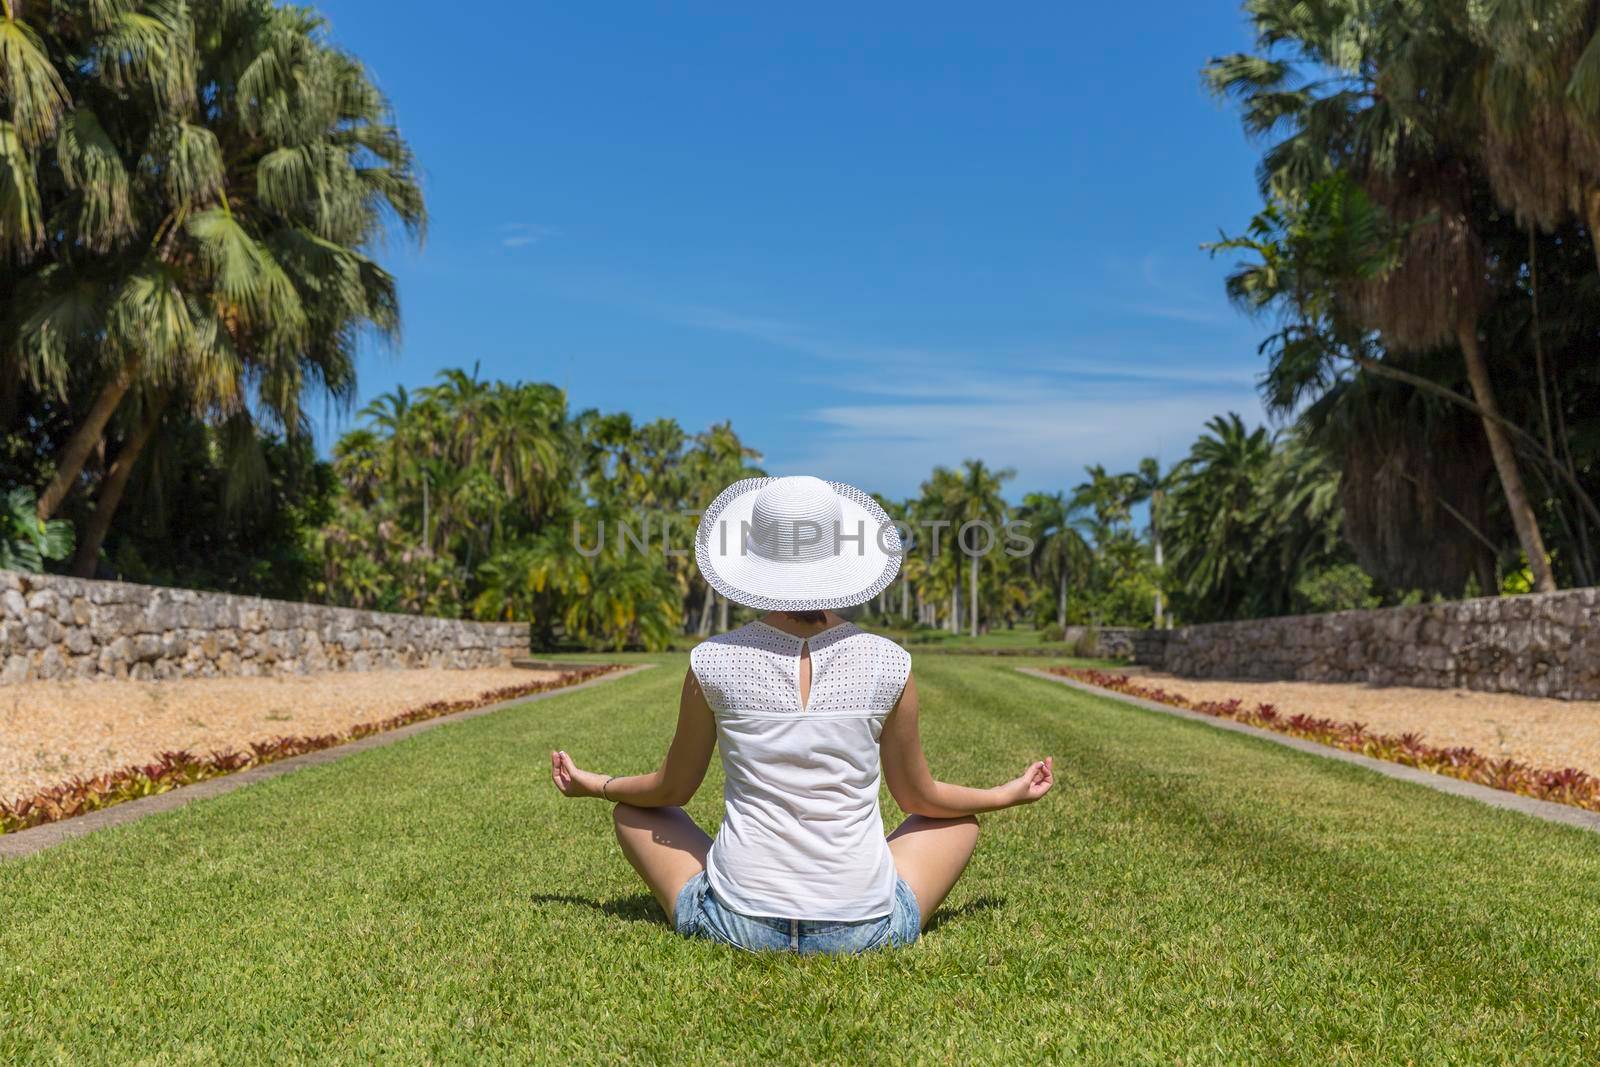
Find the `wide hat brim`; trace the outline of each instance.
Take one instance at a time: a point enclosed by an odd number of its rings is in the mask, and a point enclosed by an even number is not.
[[[899,531],[882,507],[870,496],[843,482],[826,482],[839,498],[842,534],[833,553],[816,560],[784,561],[764,557],[747,545],[741,533],[750,522],[758,493],[776,478],[745,479],[728,486],[703,513],[695,538],[696,559],[702,575],[713,589],[732,602],[763,611],[817,611],[843,608],[865,603],[881,593],[897,576],[903,558]]]

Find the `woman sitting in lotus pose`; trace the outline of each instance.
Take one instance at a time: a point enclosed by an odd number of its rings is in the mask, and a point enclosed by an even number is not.
[[[1053,786],[1052,759],[1034,762],[1016,779],[988,790],[953,785],[932,779],[920,744],[917,697],[908,653],[888,639],[864,632],[832,611],[873,599],[895,578],[901,559],[900,535],[874,500],[853,487],[809,477],[743,479],[726,489],[705,513],[696,534],[696,557],[705,580],[729,600],[768,612],[762,619],[696,646],[683,685],[677,730],[659,771],[624,778],[579,769],[565,751],[552,752],[552,779],[563,795],[611,800],[618,844],[680,932],[750,950],[843,953],[912,943],[958,879],[978,842],[977,814],[1038,800]],[[681,810],[699,788],[716,744],[723,750],[725,815],[715,842]],[[879,776],[908,817],[886,840],[879,808]]]

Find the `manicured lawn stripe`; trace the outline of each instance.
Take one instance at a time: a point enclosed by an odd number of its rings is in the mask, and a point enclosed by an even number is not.
[[[1017,673],[1007,660],[942,656],[918,660],[927,747],[936,774],[985,783],[1016,772],[1030,756],[1054,753],[1062,783],[1043,804],[987,818],[978,854],[937,927],[913,950],[858,959],[749,958],[673,937],[613,846],[604,804],[560,800],[547,784],[547,749],[564,746],[584,765],[627,772],[651,766],[670,735],[684,656],[658,656],[665,668],[462,723],[86,838],[0,868],[0,1061],[67,1056],[85,1060],[250,1058],[773,1062],[989,1062],[1081,1057],[1114,1062],[1589,1060],[1600,1039],[1600,851],[1592,837],[1204,726],[1138,710]],[[710,828],[719,810],[716,762],[691,812]]]

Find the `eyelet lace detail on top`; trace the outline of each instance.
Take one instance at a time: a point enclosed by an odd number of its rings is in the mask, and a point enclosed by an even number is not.
[[[714,713],[797,714],[861,714],[881,716],[892,710],[909,676],[911,655],[895,643],[845,622],[805,639],[759,622],[708,639],[691,652],[691,666]],[[804,644],[810,644],[811,682],[808,700],[802,712],[796,665]]]

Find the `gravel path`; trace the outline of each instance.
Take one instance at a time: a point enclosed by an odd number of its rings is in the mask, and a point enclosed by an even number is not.
[[[1537,767],[1554,769],[1574,767],[1600,775],[1600,702],[1567,701],[1455,689],[1447,690],[1316,682],[1191,679],[1132,666],[1124,671],[1133,679],[1199,700],[1239,699],[1249,704],[1270,703],[1286,714],[1300,713],[1361,722],[1376,731],[1394,734],[1415,732],[1434,745],[1467,745],[1491,757],[1511,757]]]
[[[431,702],[468,699],[505,688],[558,677],[560,672],[509,668],[466,670],[430,669],[324,673],[302,676],[134,681],[77,680],[53,682],[36,681],[0,687],[0,797],[11,799],[80,775],[88,776],[146,760],[162,751],[184,749],[199,752],[235,747],[277,736],[316,735],[343,730],[362,722],[383,719]]]

